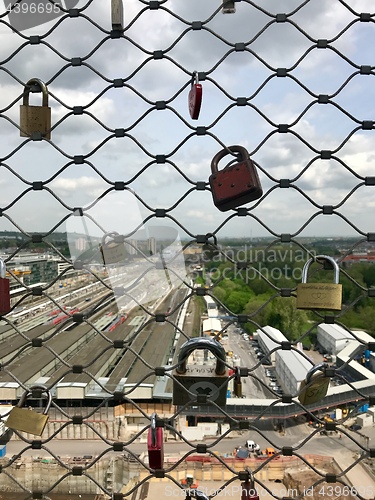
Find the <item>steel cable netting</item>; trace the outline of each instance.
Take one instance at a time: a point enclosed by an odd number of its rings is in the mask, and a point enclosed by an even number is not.
[[[330,375],[343,389],[334,402],[352,404],[352,410],[375,401],[371,384],[357,384],[350,371],[358,352],[372,351],[375,344],[361,337],[352,326],[355,312],[363,312],[363,328],[372,333],[374,285],[370,266],[363,275],[347,264],[354,254],[372,255],[375,238],[373,218],[375,175],[373,167],[374,93],[373,37],[375,16],[370,1],[329,1],[233,2],[123,1],[124,25],[111,26],[111,1],[38,2],[33,16],[51,14],[40,22],[30,16],[32,3],[23,1],[1,6],[1,162],[3,255],[14,294],[11,312],[2,316],[0,390],[2,402],[14,405],[33,384],[45,386],[53,394],[47,427],[40,438],[15,430],[11,440],[23,445],[15,455],[1,458],[1,490],[20,493],[19,498],[56,498],[69,492],[92,498],[145,498],[155,479],[184,496],[181,480],[192,469],[204,479],[220,470],[212,498],[248,480],[251,468],[258,492],[278,498],[290,496],[268,486],[268,471],[297,467],[309,474],[309,489],[325,486],[326,496],[369,498],[368,491],[357,491],[344,475],[360,464],[369,464],[375,453],[367,438],[348,429],[351,411],[334,422],[322,419],[319,404],[306,407],[298,398],[300,390],[278,394],[258,375],[266,356],[249,365],[229,356],[224,361],[229,374],[222,387],[252,384],[269,395],[254,409],[238,403],[219,405],[201,394],[181,406],[172,405],[171,392],[184,389],[175,376],[180,346],[201,331],[201,317],[210,298],[221,313],[221,327],[210,335],[221,341],[228,330],[246,328],[249,333],[260,332],[274,343],[266,357],[295,353],[308,368],[315,364],[303,348],[320,324],[339,325],[359,346]],[[264,191],[255,201],[223,212],[214,207],[209,181],[211,160],[222,149],[233,164],[238,160],[232,145],[245,147],[254,163]],[[297,287],[305,261],[317,255],[316,235],[320,235],[339,264],[344,293],[341,311],[296,310]],[[266,441],[277,452],[266,459],[238,462],[216,453],[217,444],[249,433]],[[325,431],[357,448],[345,471],[302,449]],[[51,112],[50,138],[38,132],[25,137],[19,109],[26,101],[39,106],[42,98],[35,77],[46,84]],[[155,470],[148,461],[146,437],[156,412],[156,426],[180,451]],[[266,421],[285,422],[303,413],[312,425],[298,444],[273,438],[265,430]],[[187,419],[220,422],[216,437],[201,442],[189,438],[179,424]],[[82,440],[82,457],[75,461],[56,451],[63,440]],[[197,82],[202,86],[202,104],[197,120],[189,114],[188,96]],[[332,281],[332,270],[319,259],[311,266],[309,280]],[[264,319],[278,321],[287,313],[286,340],[274,339]],[[22,272],[22,258],[27,254],[30,262],[46,254],[42,271]],[[33,408],[45,405],[45,395],[36,389],[28,401]],[[96,454],[84,449],[88,440],[102,443]],[[335,239],[343,233],[349,242],[343,249]],[[228,301],[226,286],[238,292]],[[125,255],[131,265],[115,266]],[[38,464],[41,476],[27,474]],[[42,312],[48,320],[36,323]],[[305,489],[297,497],[309,496]]]

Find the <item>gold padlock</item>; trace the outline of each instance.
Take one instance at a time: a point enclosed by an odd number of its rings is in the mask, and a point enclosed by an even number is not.
[[[116,232],[110,232],[103,235],[100,251],[105,265],[114,264],[123,264],[126,256],[126,253],[124,241],[124,237]],[[106,242],[107,237],[113,238],[111,240]]]
[[[330,376],[326,376],[330,367],[325,363],[321,363],[314,366],[308,371],[305,379],[301,383],[298,398],[302,405],[307,405],[315,403],[321,400],[326,396],[329,386],[330,380]],[[334,376],[335,372],[331,367],[332,374],[328,374]]]
[[[324,255],[319,255],[314,258],[310,258],[305,264],[302,271],[302,283],[298,284],[297,289],[297,296],[296,305],[297,309],[316,309],[337,310],[341,310],[342,306],[342,286],[339,282],[339,268],[337,263],[332,257]],[[314,262],[319,260],[328,261],[332,264],[334,271],[334,283],[307,283],[307,276],[310,265]]]
[[[238,367],[236,367],[235,372],[235,376],[233,382],[233,391],[235,396],[239,398],[242,398],[242,384],[240,372],[240,368]]]
[[[10,412],[6,422],[7,427],[13,430],[20,431],[36,435],[41,436],[47,423],[49,416],[47,414],[50,408],[52,400],[52,395],[45,385],[34,385],[29,388],[21,397],[18,403]],[[42,414],[30,409],[22,408],[29,394],[30,394],[35,390],[39,390],[43,393],[47,393],[47,404]]]
[[[23,95],[23,103],[20,107],[20,137],[29,137],[36,132],[40,132],[45,139],[50,139],[51,119],[51,109],[48,105],[48,92],[46,84],[37,78],[31,78],[26,84]],[[33,86],[39,87],[42,94],[42,106],[37,106],[29,105],[29,95]]]

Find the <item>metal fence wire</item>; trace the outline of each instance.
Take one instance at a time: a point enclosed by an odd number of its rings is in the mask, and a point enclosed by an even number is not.
[[[168,485],[184,497],[198,493],[184,491],[180,479],[192,470],[192,457],[198,456],[194,472],[203,486],[209,470],[221,470],[217,488],[205,496],[216,497],[236,485],[253,485],[267,495],[282,498],[266,481],[270,470],[282,471],[297,464],[313,474],[296,497],[304,497],[309,488],[340,486],[334,495],[368,498],[368,491],[357,491],[344,475],[375,456],[374,448],[346,428],[352,413],[332,423],[317,415],[318,403],[307,407],[298,399],[301,389],[289,394],[272,392],[254,408],[228,398],[227,405],[214,402],[203,392],[174,407],[170,395],[185,390],[175,373],[182,343],[197,335],[205,298],[211,297],[223,317],[220,329],[210,333],[218,340],[235,324],[263,332],[274,343],[268,357],[290,352],[312,367],[314,362],[300,347],[320,323],[341,325],[365,349],[372,351],[373,344],[352,333],[345,321],[359,305],[373,311],[374,288],[343,264],[357,249],[370,256],[375,241],[373,148],[374,120],[374,15],[372,1],[238,1],[221,4],[215,1],[143,0],[32,3],[21,0],[5,3],[0,14],[1,32],[1,229],[18,240],[4,256],[12,287],[24,290],[13,296],[11,311],[2,317],[1,400],[14,406],[24,392],[37,385],[27,399],[34,412],[45,403],[44,387],[53,395],[47,426],[41,438],[15,430],[11,441],[25,445],[15,455],[1,458],[1,489],[13,498],[91,498],[144,498],[154,483]],[[295,298],[303,263],[316,255],[315,236],[330,238],[340,270],[340,281],[351,285],[338,312],[315,310],[304,317],[297,335],[278,341],[264,326],[262,313],[276,303],[296,316]],[[258,173],[263,192],[256,200],[223,211],[214,206],[210,181],[212,159],[221,151],[230,165],[239,161],[235,145],[246,149]],[[358,450],[344,470],[324,467],[315,456],[302,452],[322,430],[341,436]],[[277,453],[262,460],[233,461],[213,452],[224,439],[250,434],[267,440]],[[340,379],[346,389],[332,397],[336,403],[375,404],[371,386],[355,382],[347,368],[355,356],[354,352],[338,367],[322,374]],[[270,418],[284,423],[300,413],[321,427],[311,427],[301,442],[290,447],[271,439],[261,426]],[[259,373],[263,358],[248,366],[226,357],[224,387],[253,382],[269,391]],[[183,450],[177,460],[167,459],[153,467],[148,460],[146,439],[149,428],[156,440],[160,429]],[[185,417],[209,417],[223,425],[213,440],[193,441],[178,424]],[[47,255],[44,273],[35,281],[20,269],[25,255],[41,258],[41,252]],[[57,451],[65,438],[82,440],[82,458],[76,461]],[[244,284],[251,288],[256,281],[260,287],[249,308],[240,308]],[[241,288],[231,307],[225,302],[224,284],[230,281]],[[111,332],[106,307],[116,305],[121,324]],[[332,273],[320,260],[311,266],[311,273],[332,280]],[[104,444],[97,456],[84,450],[89,437]],[[243,255],[232,251],[235,238],[247,239]],[[300,263],[280,272],[285,255]],[[342,234],[352,241],[343,249],[334,240]],[[266,238],[262,256],[255,251],[258,237]],[[39,314],[22,318],[22,306]],[[46,271],[52,261],[59,267],[53,276]],[[134,451],[136,443],[144,444],[144,454]],[[41,312],[48,318],[41,326],[37,322]],[[31,130],[29,123],[42,121]]]

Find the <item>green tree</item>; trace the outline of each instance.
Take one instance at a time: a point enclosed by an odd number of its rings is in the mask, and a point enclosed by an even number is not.
[[[362,328],[368,332],[369,334],[374,335],[375,333],[375,306],[365,306],[358,309],[358,319],[357,328]]]
[[[280,330],[289,340],[293,341],[299,339],[303,333],[303,330],[308,318],[306,312],[301,310],[296,309],[296,299],[293,297],[277,297],[272,302],[272,310],[268,319],[269,325]]]
[[[239,290],[233,290],[229,295],[226,300],[226,305],[230,311],[236,314],[242,313],[252,294],[250,290],[245,291]]]
[[[259,295],[249,301],[245,306],[243,312],[249,316],[254,323],[250,322],[246,324],[246,329],[251,332],[253,332],[258,329],[257,325],[262,326],[269,324],[269,317],[271,310],[271,303],[267,303],[269,296],[265,294],[263,295]]]

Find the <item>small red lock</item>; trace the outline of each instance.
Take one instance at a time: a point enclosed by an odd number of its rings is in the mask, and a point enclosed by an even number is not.
[[[211,164],[211,169],[212,173],[209,178],[209,181],[213,197],[214,204],[219,210],[224,211],[240,206],[261,197],[263,193],[258,174],[254,165],[246,149],[242,146],[234,145],[222,150],[213,157]],[[239,162],[227,165],[224,169],[218,171],[218,163],[222,158],[231,153],[235,153],[239,153]]]
[[[156,413],[151,414],[151,425],[148,431],[148,438],[147,442],[148,448],[149,468],[156,470],[159,470],[163,468],[164,458],[163,431],[162,427],[156,427]]]
[[[201,107],[202,97],[202,86],[203,85],[199,84],[198,72],[194,72],[193,75],[191,89],[189,93],[188,99],[189,107],[189,112],[192,119],[198,119]]]
[[[241,483],[241,500],[259,500],[259,496],[255,488],[254,483],[254,477],[252,472],[248,470],[249,476],[249,477],[246,481]]]
[[[10,312],[11,308],[10,299],[10,285],[9,281],[6,277],[6,267],[4,262],[2,258],[0,258],[0,317]]]

